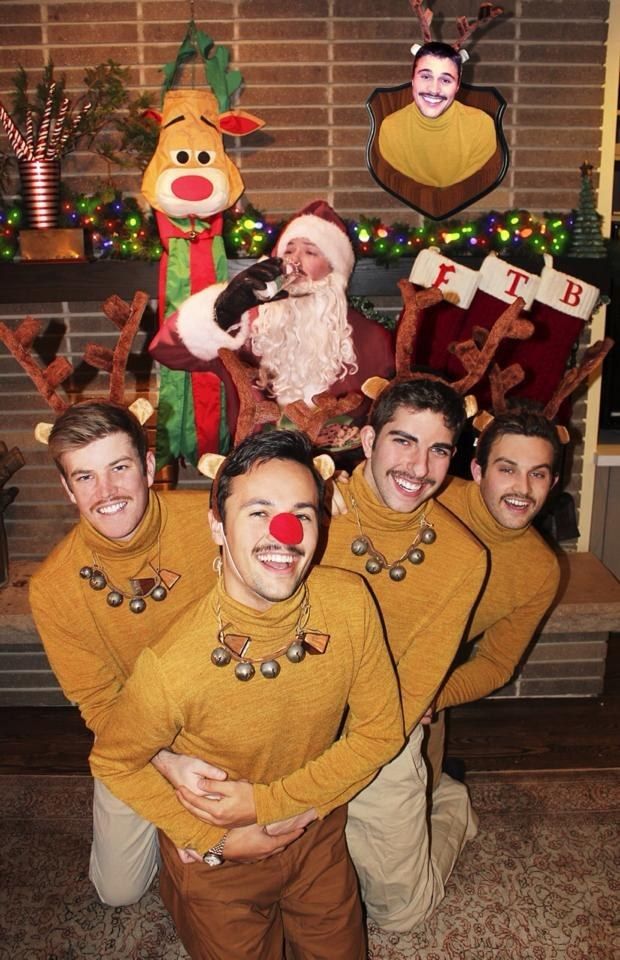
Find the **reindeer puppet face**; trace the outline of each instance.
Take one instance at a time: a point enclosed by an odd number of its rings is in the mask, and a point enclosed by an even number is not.
[[[193,216],[204,218],[222,211],[234,204],[243,191],[243,182],[237,168],[224,151],[222,132],[228,132],[237,135],[243,135],[259,128],[264,123],[241,110],[218,114],[216,98],[208,91],[191,89],[169,91],[164,98],[161,128],[157,149],[145,171],[141,189],[153,208],[175,218]]]

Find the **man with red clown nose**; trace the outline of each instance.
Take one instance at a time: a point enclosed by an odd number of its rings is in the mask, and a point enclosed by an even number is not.
[[[375,606],[361,578],[345,571],[311,566],[317,544],[323,497],[323,479],[312,456],[309,440],[300,431],[274,431],[246,438],[217,469],[211,494],[210,524],[213,538],[222,548],[219,583],[202,600],[188,608],[162,640],[141,655],[114,708],[114,724],[108,724],[91,753],[91,768],[113,793],[159,827],[162,864],[159,889],[192,960],[281,960],[285,939],[296,955],[321,960],[364,960],[367,954],[356,876],[345,845],[346,804],[402,746],[403,723],[396,681]],[[209,759],[229,776],[235,800],[229,803],[227,782],[217,782],[219,813],[214,824],[204,823],[187,810],[148,762],[161,742]],[[293,817],[280,851],[266,857],[261,851],[270,823]],[[185,848],[184,863],[175,848]]]

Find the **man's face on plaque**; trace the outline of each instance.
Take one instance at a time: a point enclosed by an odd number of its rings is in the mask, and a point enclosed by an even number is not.
[[[412,80],[412,86],[413,100],[421,114],[428,119],[438,119],[452,104],[458,91],[460,83],[459,73],[457,67],[450,59],[427,55],[420,58],[416,64],[415,70]]]
[[[129,436],[122,432],[116,432],[100,439],[63,453],[61,459],[66,478],[60,477],[71,501],[77,506],[80,513],[102,535],[112,540],[125,540],[131,536],[142,519],[148,504],[149,488],[152,484],[155,470],[154,456],[150,451],[147,455],[146,473]]]
[[[253,465],[247,473],[230,479],[230,493],[225,502],[224,524],[219,523],[210,515],[212,532],[215,542],[223,546],[223,568],[225,589],[232,598],[254,609],[265,610],[273,603],[291,597],[304,577],[317,547],[319,524],[318,492],[313,476],[305,466],[294,461],[274,459]],[[280,514],[291,514],[299,519],[303,533],[301,542],[294,544],[283,543],[270,532],[271,519]]]
[[[365,478],[380,500],[392,510],[404,513],[412,512],[434,495],[445,479],[454,450],[454,433],[446,424],[442,414],[427,410],[416,410],[402,405],[396,411],[393,419],[384,425],[378,434],[367,424],[360,431],[364,453],[367,459],[364,471]]]

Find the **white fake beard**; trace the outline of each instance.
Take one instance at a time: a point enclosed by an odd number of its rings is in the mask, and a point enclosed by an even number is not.
[[[286,299],[262,305],[252,328],[252,351],[260,360],[259,385],[273,395],[281,406],[302,399],[308,404],[314,396],[327,390],[337,381],[357,372],[358,366],[352,339],[352,329],[347,320],[346,284],[341,276],[332,272],[320,281],[305,280],[296,282]]]

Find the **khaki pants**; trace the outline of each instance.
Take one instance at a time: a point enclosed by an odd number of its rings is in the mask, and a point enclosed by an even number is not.
[[[346,835],[351,855],[359,877],[362,896],[370,919],[385,930],[406,933],[428,918],[443,898],[445,885],[465,842],[477,834],[477,821],[465,786],[443,774],[434,795],[429,829],[426,767],[421,755],[422,727],[418,725],[399,755],[382,769],[376,779],[349,803]]]
[[[93,840],[91,849],[89,877],[103,903],[113,906],[124,906],[137,902],[149,888],[157,872],[159,859],[159,854],[156,829],[110,792],[101,781],[95,779],[93,799]]]
[[[160,833],[162,861],[160,880],[161,896],[175,923],[178,933],[192,960],[282,960],[285,938],[291,956],[304,960],[364,960],[367,956],[364,930],[356,878],[344,841],[345,808],[340,808],[321,821],[312,822],[302,837],[284,851],[256,864],[225,863],[213,869],[198,863],[182,864],[171,841]]]
[[[441,778],[445,752],[445,736],[446,732],[445,713],[443,710],[438,713],[436,718],[431,724],[426,727],[427,734],[423,748],[423,753],[427,761],[427,765],[429,769],[429,774],[432,775],[432,789],[436,789]]]

